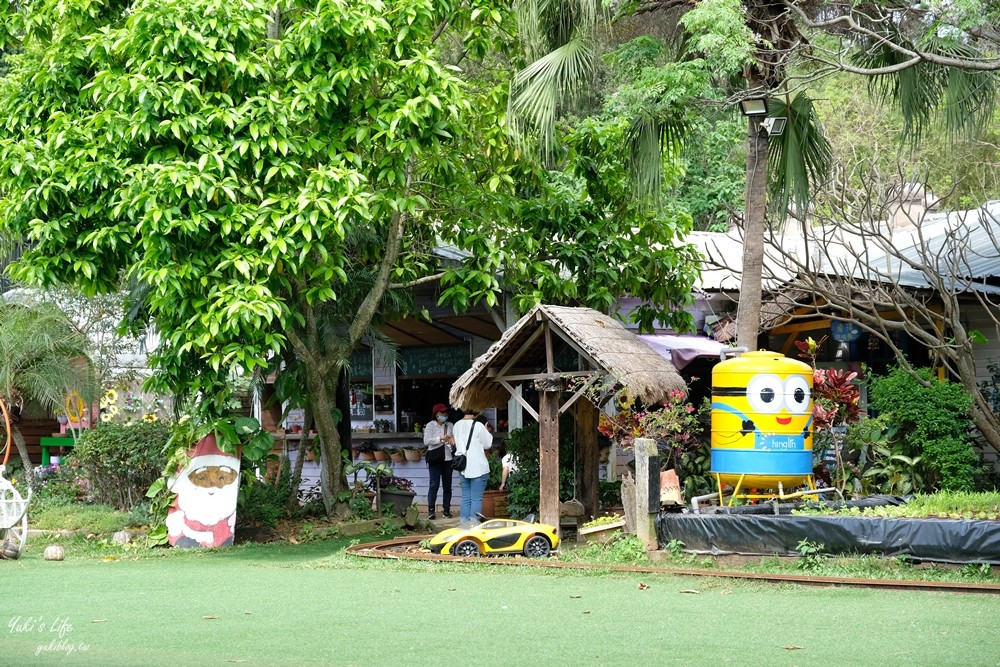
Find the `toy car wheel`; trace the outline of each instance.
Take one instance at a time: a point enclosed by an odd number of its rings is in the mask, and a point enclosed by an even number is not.
[[[467,539],[461,541],[454,546],[452,550],[452,553],[457,556],[468,557],[476,557],[480,556],[480,549],[478,544],[473,540]]]
[[[549,541],[546,537],[539,535],[534,535],[525,542],[523,549],[524,555],[531,558],[542,558],[546,557],[550,554],[551,548]]]

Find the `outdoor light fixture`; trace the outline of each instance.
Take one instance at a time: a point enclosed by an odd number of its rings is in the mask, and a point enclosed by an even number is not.
[[[769,136],[779,136],[783,133],[787,123],[787,118],[783,117],[766,117],[761,123],[761,127],[766,130]]]
[[[768,107],[766,98],[748,98],[739,102],[741,112],[744,116],[753,117],[762,117],[767,115]]]

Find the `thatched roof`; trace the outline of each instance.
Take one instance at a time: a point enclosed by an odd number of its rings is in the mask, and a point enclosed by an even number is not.
[[[553,346],[569,347],[585,360],[589,367],[604,373],[628,389],[632,395],[648,404],[663,401],[672,390],[685,390],[686,386],[673,364],[639,339],[613,318],[591,309],[540,305],[530,311],[502,335],[452,386],[449,398],[451,405],[459,408],[478,410],[505,404],[509,397],[507,390],[495,379],[496,375],[513,361],[512,368],[529,369],[537,374],[546,372],[546,336],[536,334],[546,321],[551,326]],[[556,367],[556,372],[576,370]]]

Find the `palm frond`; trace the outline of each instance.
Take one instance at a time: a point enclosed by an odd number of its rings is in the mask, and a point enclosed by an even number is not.
[[[918,144],[938,111],[951,139],[973,136],[982,130],[991,117],[996,104],[996,89],[999,79],[996,73],[948,67],[927,62],[920,62],[897,72],[869,77],[869,93],[877,99],[898,107],[904,122],[902,141],[911,147]],[[874,69],[900,65],[911,58],[881,44],[876,44],[854,54],[852,58],[858,66]],[[969,45],[931,35],[918,47],[910,45],[913,49],[963,60],[974,60],[982,55]]]
[[[772,195],[772,203],[779,216],[784,217],[790,199],[799,211],[807,210],[811,190],[828,177],[833,158],[832,149],[823,131],[810,98],[805,93],[798,93],[789,104],[779,98],[771,99],[769,115],[775,117],[783,116],[787,118],[787,123],[783,134],[770,138],[769,165],[770,187]]]
[[[592,34],[593,29],[606,13],[600,1],[590,0],[515,0],[514,9],[519,29],[519,36],[528,59],[535,60],[573,40],[579,33]]]
[[[556,145],[556,122],[560,109],[570,106],[579,96],[581,91],[590,81],[593,75],[596,57],[589,40],[579,35],[562,46],[544,56],[516,74],[511,84],[508,106],[508,119],[515,138],[524,138],[526,128],[536,131],[543,156],[549,160],[554,153]]]
[[[662,189],[663,166],[662,161],[663,154],[668,150],[679,151],[683,144],[683,138],[688,130],[687,124],[679,120],[664,121],[655,117],[651,114],[644,114],[633,119],[627,133],[630,148],[628,164],[636,196],[643,201],[651,201]]]

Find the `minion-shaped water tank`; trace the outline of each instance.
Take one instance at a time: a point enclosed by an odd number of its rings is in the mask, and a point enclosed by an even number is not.
[[[712,372],[711,470],[721,488],[724,484],[734,487],[734,495],[739,495],[740,490],[791,488],[805,484],[813,488],[812,465],[812,400],[813,372],[807,364],[768,351],[759,351],[720,361]]]

